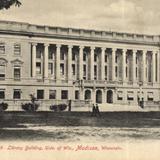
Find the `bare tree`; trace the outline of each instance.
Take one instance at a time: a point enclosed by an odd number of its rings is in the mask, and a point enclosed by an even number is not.
[[[18,0],[0,0],[0,10],[4,9],[8,9],[13,5],[17,6],[18,8],[21,4],[22,3]]]

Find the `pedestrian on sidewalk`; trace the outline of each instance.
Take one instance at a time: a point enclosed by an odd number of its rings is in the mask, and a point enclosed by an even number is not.
[[[92,108],[92,112],[91,116],[96,116],[96,108],[94,104],[93,104]]]
[[[97,114],[100,118],[101,114],[100,113],[98,104],[96,104],[96,106],[95,111],[97,117]]]

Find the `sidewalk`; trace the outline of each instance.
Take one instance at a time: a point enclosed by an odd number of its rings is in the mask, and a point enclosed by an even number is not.
[[[124,112],[122,111],[126,112],[124,111],[139,112],[145,112],[156,111],[160,111],[160,108],[154,107],[150,107],[144,108],[144,109],[137,105],[133,105],[119,104],[110,104],[106,103],[108,104],[104,103],[106,104],[99,104],[99,110],[102,112]],[[72,111],[90,111],[91,113],[92,109],[92,105],[88,106],[80,107],[72,107]]]

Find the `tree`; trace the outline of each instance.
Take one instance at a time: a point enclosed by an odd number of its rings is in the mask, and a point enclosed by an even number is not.
[[[0,10],[4,9],[8,9],[13,5],[17,6],[18,8],[21,4],[22,3],[18,0],[0,0]]]

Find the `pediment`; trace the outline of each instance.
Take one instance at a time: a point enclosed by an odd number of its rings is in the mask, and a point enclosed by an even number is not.
[[[24,62],[18,59],[14,59],[16,60],[11,61],[12,64],[17,65],[22,65]]]
[[[8,62],[5,58],[0,58],[0,65],[6,65]]]

